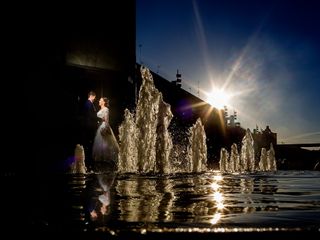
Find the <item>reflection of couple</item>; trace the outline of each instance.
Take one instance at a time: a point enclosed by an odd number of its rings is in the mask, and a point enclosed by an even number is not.
[[[92,201],[89,207],[90,216],[93,221],[97,220],[99,216],[103,216],[108,214],[109,210],[110,200],[111,202],[110,190],[113,184],[115,176],[114,173],[110,172],[109,173],[99,174],[96,175],[97,180],[98,186],[99,184],[98,188],[95,188],[94,193],[95,191],[98,195],[94,194],[95,196],[90,200]]]
[[[100,165],[106,164],[110,166],[115,167],[117,163],[119,148],[117,141],[109,123],[109,115],[108,100],[106,97],[102,97],[99,101],[100,110],[97,113],[98,118],[102,121],[96,132],[93,144],[92,153],[94,164],[95,170],[103,171],[102,170]]]

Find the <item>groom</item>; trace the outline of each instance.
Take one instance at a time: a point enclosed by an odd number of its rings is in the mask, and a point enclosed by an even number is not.
[[[84,127],[82,130],[84,134],[83,145],[84,143],[85,157],[85,161],[87,169],[90,170],[92,169],[92,150],[93,142],[98,124],[98,120],[97,113],[94,103],[94,101],[96,97],[96,95],[94,91],[90,91],[88,94],[88,98],[85,103],[84,106],[84,113],[83,111],[84,119]]]

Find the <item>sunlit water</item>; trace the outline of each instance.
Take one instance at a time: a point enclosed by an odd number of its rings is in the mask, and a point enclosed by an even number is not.
[[[23,214],[26,216],[23,221],[32,229],[47,231],[82,231],[91,232],[102,231],[111,234],[118,234],[124,231],[130,231],[142,233],[153,232],[186,232],[271,231],[302,231],[309,230],[318,231],[320,227],[320,172],[312,171],[280,171],[273,173],[259,172],[255,174],[222,174],[218,172],[212,172],[192,174],[159,175],[155,176],[128,174],[122,175],[116,175],[109,173],[102,175],[63,175],[44,177],[41,181],[34,179],[33,183],[29,180],[30,194],[27,199]],[[106,205],[105,212],[101,213],[101,199]],[[92,214],[92,209],[96,209],[96,215]]]

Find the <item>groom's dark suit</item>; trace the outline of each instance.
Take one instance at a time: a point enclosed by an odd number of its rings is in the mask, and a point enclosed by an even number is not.
[[[84,113],[83,111],[84,117],[84,128],[80,131],[83,131],[84,135],[83,143],[85,151],[85,159],[87,168],[91,168],[92,166],[92,148],[93,142],[98,125],[98,119],[96,109],[93,103],[89,99],[85,101],[84,109]]]

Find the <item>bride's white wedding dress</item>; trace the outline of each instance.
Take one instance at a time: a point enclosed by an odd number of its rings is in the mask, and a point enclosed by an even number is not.
[[[101,117],[102,122],[98,128],[95,137],[93,145],[92,154],[93,152],[93,161],[96,162],[108,162],[112,164],[116,164],[118,160],[119,145],[118,144],[114,134],[110,126],[109,121],[109,110],[106,106],[98,111],[97,115],[100,119]]]

